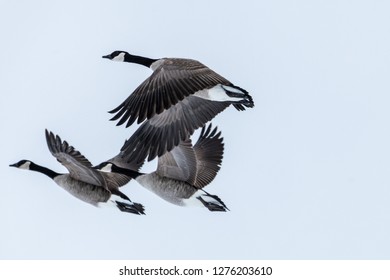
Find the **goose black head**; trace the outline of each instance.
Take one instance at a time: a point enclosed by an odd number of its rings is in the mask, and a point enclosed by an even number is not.
[[[30,168],[30,166],[32,162],[28,160],[20,160],[20,161],[14,164],[8,165],[11,167],[15,167],[21,169],[25,169],[29,170]]]
[[[113,172],[113,167],[114,165],[112,163],[108,162],[104,162],[100,163],[100,164],[93,167],[94,169],[105,172]]]
[[[125,62],[125,56],[130,55],[127,52],[123,51],[117,51],[119,50],[115,51],[110,54],[101,57],[104,58],[109,59],[113,61]]]

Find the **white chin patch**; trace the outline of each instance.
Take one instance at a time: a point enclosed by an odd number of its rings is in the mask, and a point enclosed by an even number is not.
[[[20,169],[24,169],[29,170],[30,168],[30,166],[31,162],[27,162],[29,161],[26,162],[20,166],[19,167]]]
[[[112,164],[110,163],[104,166],[104,167],[100,169],[100,171],[107,172],[112,172]]]
[[[124,62],[125,53],[123,52],[121,52],[121,53],[113,58],[112,59],[113,61]]]

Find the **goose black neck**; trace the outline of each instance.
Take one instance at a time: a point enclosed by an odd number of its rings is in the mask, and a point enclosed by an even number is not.
[[[30,170],[35,171],[42,173],[46,175],[52,179],[53,179],[59,175],[62,175],[48,168],[38,165],[34,163],[31,163],[30,166]]]
[[[112,172],[118,173],[131,177],[132,179],[136,179],[139,176],[145,174],[140,172],[129,169],[122,168],[115,165],[113,165],[112,168]]]
[[[150,68],[150,67],[153,63],[157,61],[157,59],[153,59],[145,57],[132,55],[127,53],[126,53],[124,57],[124,60],[125,62],[134,63],[146,66],[146,67]]]

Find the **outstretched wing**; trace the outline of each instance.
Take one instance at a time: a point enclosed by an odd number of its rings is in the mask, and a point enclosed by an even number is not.
[[[192,185],[194,184],[196,176],[196,159],[194,150],[190,139],[180,142],[180,144],[170,151],[158,158],[157,174],[161,176],[177,180],[186,182]]]
[[[129,139],[121,149],[123,156],[138,162],[143,162],[147,157],[149,161],[170,151],[182,141],[185,141],[189,136],[193,134],[194,130],[203,126],[219,113],[229,106],[229,102],[218,102],[207,100],[194,96],[190,96],[160,114],[156,115],[149,120],[143,123]]]
[[[69,145],[66,141],[62,141],[60,137],[50,132],[46,128],[45,132],[47,144],[49,149],[52,154],[61,164],[67,168],[71,177],[77,180],[91,184],[99,186],[105,186],[105,181],[99,171],[92,169],[92,165],[88,159],[87,159],[78,151],[72,146]]]
[[[217,132],[217,126],[212,130],[212,125],[210,124],[207,128],[203,127],[199,138],[194,147],[196,158],[197,167],[196,168],[197,172],[195,181],[194,186],[198,188],[202,188],[209,184],[215,177],[221,166],[223,156],[224,148],[223,138],[219,136],[221,136],[221,131]]]
[[[220,168],[222,161],[224,148],[223,139],[220,131],[219,133],[216,126],[213,130],[211,124],[203,127],[198,140],[193,147],[190,138],[183,141],[169,152],[166,153],[158,159],[158,164],[157,171],[158,175],[186,182],[198,188],[202,188],[209,184],[215,177]]]
[[[126,123],[126,127],[130,126],[136,119],[139,124],[146,119],[150,119],[156,115],[161,113],[185,98],[203,89],[211,88],[219,84],[232,85],[230,82],[201,63],[195,60],[185,59],[179,59],[165,58],[149,78],[136,88],[134,92],[122,103],[109,113],[116,113],[111,120],[119,120],[118,125]]]

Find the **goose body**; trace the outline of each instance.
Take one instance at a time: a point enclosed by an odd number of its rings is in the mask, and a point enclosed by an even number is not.
[[[207,129],[203,127],[201,134],[197,142],[193,147],[189,138],[182,142],[171,151],[158,158],[158,166],[156,171],[146,174],[136,171],[119,167],[112,163],[108,162],[104,162],[94,168],[100,169],[98,170],[114,173],[120,173],[131,177],[144,187],[168,202],[181,206],[197,205],[206,207],[211,211],[224,211],[229,210],[218,196],[210,194],[202,189],[211,182],[215,177],[220,168],[222,160],[224,147],[223,138],[220,138],[220,132],[217,133],[217,129],[211,130],[211,125]]]
[[[190,59],[172,58],[151,59],[139,56],[135,56],[123,51],[117,51],[102,57],[112,60],[139,64],[148,67],[153,71],[152,75],[139,85],[131,95],[117,107],[109,112],[115,114],[111,120],[119,120],[118,125],[126,124],[127,128],[136,121],[142,124],[122,148],[125,154],[130,153],[141,161],[147,157],[149,161],[171,150],[195,131],[204,125],[231,104],[240,111],[254,106],[253,100],[247,91],[235,85],[198,61]]]
[[[62,141],[61,138],[46,130],[45,132],[48,147],[53,156],[63,165],[68,169],[69,173],[65,174],[58,173],[48,168],[39,165],[29,160],[22,160],[9,166],[39,172],[48,176],[58,185],[75,197],[94,206],[102,206],[111,203],[117,207],[120,211],[136,214],[144,214],[144,208],[141,204],[132,202],[126,195],[118,189],[130,181],[130,177],[120,174],[112,174],[101,172],[92,168],[92,164],[78,151],[76,150],[65,141]],[[120,165],[120,163],[113,157],[112,161]],[[138,166],[135,165],[132,167],[138,170]]]

